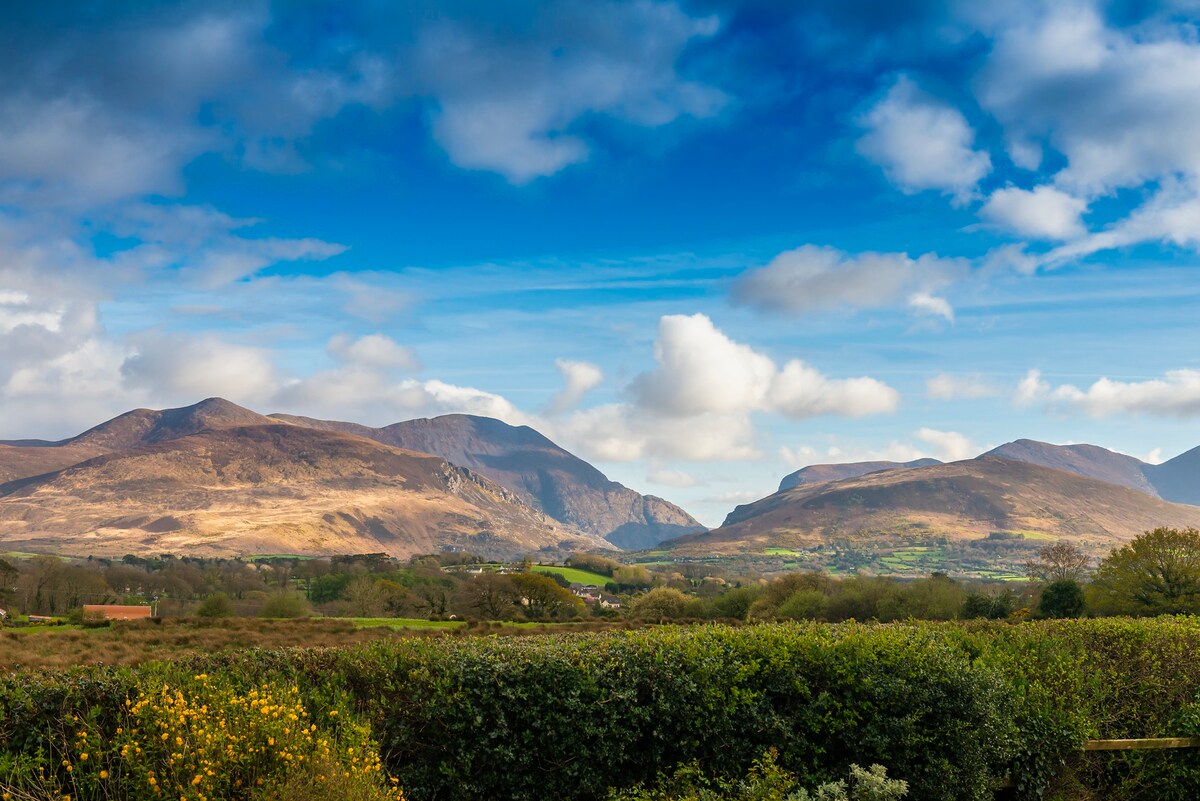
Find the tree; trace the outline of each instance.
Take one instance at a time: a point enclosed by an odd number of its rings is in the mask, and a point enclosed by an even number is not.
[[[1026,574],[1032,579],[1041,581],[1052,582],[1067,580],[1080,581],[1084,578],[1091,563],[1091,557],[1075,545],[1063,542],[1049,545],[1042,548],[1035,559],[1028,560],[1025,564]]]
[[[553,580],[545,575],[533,573],[523,573],[510,576],[527,611],[528,616],[532,618],[561,617],[570,617],[582,612],[585,608],[583,601],[568,590],[561,587]]]
[[[1042,590],[1037,609],[1038,616],[1045,618],[1073,618],[1081,616],[1085,608],[1085,597],[1083,587],[1079,582],[1072,579],[1060,579],[1050,583]]]
[[[234,612],[232,603],[226,593],[222,592],[218,592],[209,596],[201,605],[197,610],[197,614],[202,617],[211,618],[220,618],[232,616]]]
[[[261,609],[259,616],[263,618],[296,618],[307,617],[312,613],[311,608],[305,599],[290,593],[279,593],[270,597]]]
[[[476,575],[464,582],[460,590],[460,604],[485,620],[503,620],[510,616],[515,607],[520,601],[520,594],[512,580],[506,575],[488,572]]]
[[[1145,615],[1200,612],[1200,531],[1193,528],[1183,529],[1160,528],[1145,533],[1121,548],[1115,549],[1098,566],[1089,589],[1093,608],[1106,613]]]
[[[683,617],[691,600],[690,596],[675,588],[663,587],[657,587],[633,599],[629,606],[629,612],[631,616],[637,618],[662,620]]]
[[[349,614],[354,617],[368,618],[377,617],[382,613],[387,599],[385,591],[371,576],[363,574],[354,578],[346,585],[344,592],[346,607]]]

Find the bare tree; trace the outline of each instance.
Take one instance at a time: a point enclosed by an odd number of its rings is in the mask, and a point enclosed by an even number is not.
[[[1043,547],[1036,558],[1028,560],[1025,564],[1025,572],[1031,579],[1051,582],[1063,580],[1080,581],[1087,573],[1093,558],[1072,543],[1059,542]]]

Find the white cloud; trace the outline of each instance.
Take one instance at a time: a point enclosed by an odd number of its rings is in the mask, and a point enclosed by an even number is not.
[[[1043,262],[1051,266],[1097,252],[1131,246],[1145,242],[1168,244],[1200,250],[1200,191],[1196,191],[1200,183],[1198,178],[1195,182],[1168,181],[1146,202],[1126,217],[1113,223],[1104,230],[1084,236],[1055,248],[1044,256]]]
[[[921,428],[913,435],[930,447],[935,457],[942,461],[956,461],[973,458],[981,451],[968,437],[958,432],[942,431],[930,428]]]
[[[756,411],[773,411],[795,419],[831,414],[853,417],[895,411],[900,396],[889,386],[869,377],[832,379],[799,360],[791,360],[780,370],[770,358],[728,338],[705,314],[663,316],[655,349],[656,368],[635,378],[631,388],[639,406],[661,415],[678,417],[705,414],[735,414]]]
[[[926,380],[926,395],[930,398],[940,400],[974,399],[990,397],[1000,394],[999,388],[977,375],[962,375],[940,374]]]
[[[1036,369],[1030,369],[1027,373],[1019,382],[1014,395],[1014,402],[1019,406],[1030,406],[1043,400],[1050,394],[1050,385],[1042,377],[1041,371]]]
[[[355,338],[348,334],[337,334],[328,342],[327,351],[341,362],[364,367],[387,370],[392,369],[417,370],[421,365],[414,350],[400,345],[389,337],[380,332]]]
[[[663,467],[659,467],[651,470],[647,476],[647,481],[658,485],[682,488],[694,487],[699,484],[698,480],[687,472]]]
[[[798,360],[788,362],[776,377],[767,396],[765,408],[795,419],[800,419],[823,415],[838,415],[848,417],[858,417],[894,412],[899,405],[900,396],[897,391],[876,379],[865,377],[842,379],[829,379],[814,368]]]
[[[944,431],[925,427],[913,432],[911,436],[922,444],[915,444],[910,441],[894,440],[882,447],[863,447],[859,445],[817,447],[809,445],[801,445],[794,448],[780,447],[779,453],[780,459],[795,470],[815,464],[839,464],[882,461],[903,463],[925,458],[935,458],[941,461],[954,461],[972,458],[983,450],[968,437],[958,432]]]
[[[662,416],[624,404],[609,404],[580,411],[558,422],[543,423],[553,439],[588,458],[604,461],[627,462],[650,458],[690,461],[742,461],[758,459],[762,455],[755,443],[755,433],[749,418],[746,414],[705,413],[681,418]]]
[[[673,416],[743,412],[762,407],[776,377],[777,368],[770,358],[732,340],[716,328],[706,315],[666,315],[660,320],[658,337],[654,345],[655,370],[638,376],[631,386],[639,405],[650,410]]]
[[[1009,187],[994,191],[980,212],[984,218],[1021,236],[1037,239],[1062,240],[1071,239],[1082,235],[1087,231],[1080,218],[1088,207],[1088,202],[1049,186],[1039,186],[1031,190]]]
[[[716,18],[691,18],[674,4],[645,2],[623,3],[568,0],[533,6],[539,10],[522,35],[511,40],[443,16],[420,32],[412,69],[422,92],[436,101],[431,115],[433,136],[457,166],[498,172],[516,185],[551,174],[588,158],[590,146],[576,124],[588,114],[603,114],[638,126],[662,126],[684,115],[703,117],[716,113],[725,102],[722,93],[708,86],[683,79],[674,66],[689,41],[716,33]]]
[[[875,253],[847,254],[833,248],[806,245],[780,254],[765,266],[745,272],[734,285],[733,296],[736,302],[764,310],[796,315],[838,308],[875,308],[903,301],[922,313],[932,313],[952,319],[953,311],[948,302],[934,293],[967,276],[970,268],[965,260],[941,258],[931,253],[913,259],[902,253]]]
[[[597,365],[587,362],[564,359],[555,359],[555,364],[563,378],[564,388],[549,401],[546,414],[552,416],[561,414],[576,408],[586,394],[603,382],[603,373]]]
[[[1100,195],[1121,187],[1129,187],[1181,173],[1200,176],[1200,108],[1195,101],[1200,92],[1200,47],[1190,22],[1151,22],[1121,31],[1106,26],[1097,7],[1083,2],[1051,4],[1038,14],[1016,5],[994,27],[995,43],[980,82],[980,100],[1004,125],[1011,140],[1032,147],[1045,142],[1065,156],[1067,165],[1055,177],[1055,184],[1076,193]]]
[[[868,131],[858,142],[858,149],[866,157],[882,167],[890,180],[908,194],[936,188],[952,195],[960,202],[972,198],[978,184],[991,170],[991,160],[986,152],[973,149],[974,132],[960,112],[926,94],[908,76],[901,76],[883,98],[861,120]]]
[[[1039,403],[1053,410],[1062,411],[1076,409],[1094,417],[1104,417],[1116,414],[1147,415],[1186,419],[1200,417],[1200,370],[1182,369],[1166,372],[1162,378],[1137,381],[1121,381],[1104,377],[1097,380],[1085,389],[1071,384],[1064,384],[1054,387],[1034,369],[1022,380],[1017,393],[1017,401],[1022,404]]]
[[[920,315],[940,317],[949,322],[954,322],[954,311],[951,305],[945,298],[932,295],[926,292],[916,292],[908,297],[908,306]]]
[[[120,374],[128,386],[173,403],[187,404],[211,396],[221,396],[238,403],[258,405],[272,397],[281,380],[268,350],[225,342],[211,336],[192,338],[148,332],[132,338],[134,353],[126,358],[120,368]]]

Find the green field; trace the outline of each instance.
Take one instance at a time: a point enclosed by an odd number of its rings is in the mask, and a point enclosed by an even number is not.
[[[802,553],[791,549],[771,546],[764,549],[764,554],[770,556],[802,556]]]
[[[537,565],[532,568],[534,572],[560,575],[569,582],[602,587],[613,580],[609,577],[599,574],[567,567]]]

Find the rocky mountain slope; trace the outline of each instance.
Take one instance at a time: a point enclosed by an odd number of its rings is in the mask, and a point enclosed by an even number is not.
[[[389,445],[432,454],[475,471],[516,493],[522,500],[559,521],[597,535],[624,549],[649,548],[668,538],[703,530],[703,526],[680,508],[656,496],[644,496],[608,478],[596,468],[563,449],[538,432],[526,426],[512,426],[492,418],[456,414],[402,422],[380,428],[285,415],[273,415],[274,419],[323,430],[354,434]]]
[[[523,502],[516,494],[470,470],[425,453],[415,453],[356,436],[286,424],[215,398],[190,407],[164,411],[136,410],[63,442],[5,445],[17,466],[0,487],[0,544],[11,549],[102,555],[166,552],[217,555],[264,553],[312,554],[382,552],[403,556],[446,549],[463,549],[502,559],[538,552],[548,555],[613,547],[601,538],[560,523]],[[69,460],[75,463],[45,472],[44,467]]]
[[[800,485],[736,509],[718,530],[684,537],[667,544],[676,554],[693,556],[761,552],[767,547],[810,548],[840,540],[850,542],[876,540],[892,537],[945,538],[951,541],[978,540],[998,535],[1071,541],[1099,555],[1155,526],[1200,526],[1200,507],[1169,503],[1137,490],[1069,472],[1020,461],[988,456],[942,465],[878,472],[834,482]]]

